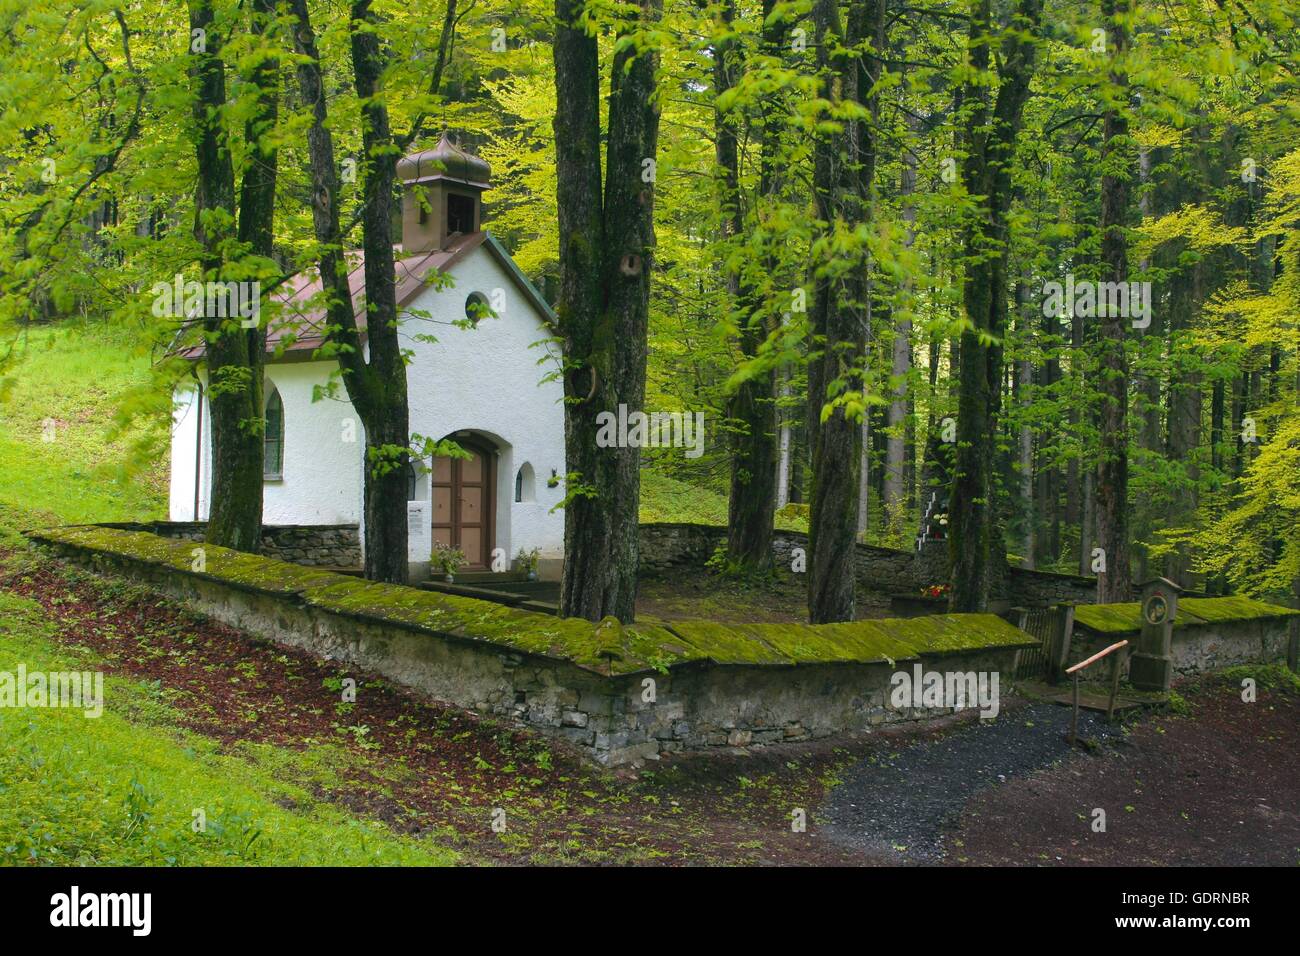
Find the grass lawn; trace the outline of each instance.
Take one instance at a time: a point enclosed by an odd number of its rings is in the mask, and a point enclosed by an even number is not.
[[[158,686],[111,676],[105,685],[106,706],[102,716],[93,719],[74,709],[0,707],[0,864],[93,865],[354,865],[361,864],[444,865],[456,862],[455,852],[393,833],[381,823],[365,821],[285,780],[291,777],[284,763],[311,762],[309,752],[285,751],[274,771],[223,750],[214,739],[182,730]],[[0,590],[0,672],[15,672],[20,661],[30,672],[97,669],[95,658],[55,646],[39,604]],[[196,829],[196,810],[203,814],[202,829]]]
[[[115,427],[124,395],[127,407],[135,405],[134,394],[149,382],[149,359],[123,334],[81,327],[36,328],[20,337],[0,375],[0,525],[6,532],[32,524],[68,523],[165,517],[167,410],[155,397],[139,421],[120,430]]]

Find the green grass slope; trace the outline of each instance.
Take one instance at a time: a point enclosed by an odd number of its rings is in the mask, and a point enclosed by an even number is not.
[[[0,707],[0,865],[447,865],[457,861],[454,852],[390,832],[382,823],[361,820],[283,780],[294,776],[220,751],[217,742],[179,729],[156,687],[114,677],[105,682],[105,713],[93,719],[74,709]],[[53,644],[37,603],[0,591],[0,672],[14,673],[20,661],[28,672],[94,669],[94,660],[74,658]],[[285,750],[280,761],[310,762],[311,754]],[[195,829],[196,809],[203,812],[203,829]]]
[[[17,339],[0,374],[0,525],[9,530],[26,525],[165,517],[166,457],[162,452],[167,432],[166,399],[154,399],[148,415],[118,433],[114,426],[123,401],[149,381],[149,359],[125,335],[79,325],[28,331]]]

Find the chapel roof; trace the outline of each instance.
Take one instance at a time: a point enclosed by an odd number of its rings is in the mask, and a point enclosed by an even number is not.
[[[556,316],[540,293],[524,275],[498,240],[485,230],[451,237],[445,248],[403,257],[401,245],[395,246],[396,298],[399,309],[409,304],[427,284],[429,277],[436,272],[450,272],[476,248],[485,247],[503,268],[518,289],[549,324]],[[307,358],[324,343],[328,315],[320,302],[321,284],[318,270],[313,268],[298,273],[273,295],[280,306],[279,314],[268,322],[265,351],[299,359]],[[355,320],[364,340],[368,317],[364,285],[364,252],[358,249],[345,252],[348,268],[348,282]],[[176,349],[175,354],[191,359],[202,359],[206,346],[200,342]]]

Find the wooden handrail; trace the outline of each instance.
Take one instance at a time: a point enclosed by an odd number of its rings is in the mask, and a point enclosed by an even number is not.
[[[1072,748],[1076,743],[1079,706],[1079,672],[1101,659],[1129,645],[1129,640],[1123,640],[1108,647],[1086,659],[1066,669],[1065,674],[1073,676],[1073,711],[1068,739]],[[1113,718],[1117,698],[1122,658],[1118,657],[1113,660],[1111,686],[1107,715],[1108,720]]]
[[[1113,644],[1090,657],[1066,669],[1065,674],[1070,675],[1087,667],[1098,660],[1105,657],[1115,651],[1128,645],[1128,640],[1123,640]]]

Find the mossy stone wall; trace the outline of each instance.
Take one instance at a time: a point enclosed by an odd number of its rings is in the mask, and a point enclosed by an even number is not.
[[[305,566],[346,568],[361,567],[362,559],[359,527],[355,524],[336,525],[267,525],[263,527],[260,553],[264,556]],[[206,522],[184,522],[158,521],[154,522],[106,523],[103,527],[143,531],[178,540],[203,542],[206,532]]]
[[[663,752],[756,746],[867,731],[884,723],[928,719],[952,712],[945,708],[893,708],[889,702],[889,680],[897,670],[922,661],[928,670],[1000,672],[1005,695],[1017,652],[1035,642],[994,615],[942,615],[902,621],[864,621],[840,625],[734,625],[706,622],[623,625],[611,620],[597,623],[520,611],[492,603],[370,582],[207,546],[181,541],[123,529],[83,527],[28,533],[36,545],[94,571],[140,581],[202,613],[253,634],[370,671],[444,701],[484,714],[513,719],[567,741],[599,764],[618,765],[653,758]]]

